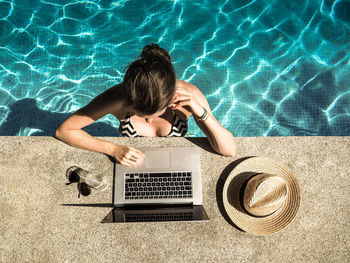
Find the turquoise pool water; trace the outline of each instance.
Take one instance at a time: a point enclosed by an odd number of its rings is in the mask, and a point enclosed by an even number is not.
[[[207,98],[217,119],[236,136],[345,135],[350,135],[350,77],[349,62],[350,40],[350,2],[343,0],[334,1],[324,0],[291,0],[181,1],[158,1],[136,0],[108,1],[27,0],[0,0],[0,135],[52,135],[57,125],[73,112],[90,101],[93,97],[122,80],[124,68],[138,55],[144,45],[153,42],[169,50],[172,57],[178,78],[191,82],[200,88]],[[87,129],[94,135],[118,136],[118,120],[110,115]],[[191,117],[189,136],[203,136]]]

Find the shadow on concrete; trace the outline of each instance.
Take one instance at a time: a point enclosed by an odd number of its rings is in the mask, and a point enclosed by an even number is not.
[[[113,207],[113,204],[111,203],[92,203],[88,204],[62,204],[60,205],[65,206],[82,207]]]
[[[211,146],[207,138],[205,137],[195,138],[197,137],[183,137],[192,143],[206,151],[212,153],[220,155],[218,153],[214,151],[214,150]]]
[[[59,113],[43,110],[38,107],[35,99],[23,99],[14,103],[9,106],[10,111],[4,123],[0,127],[0,136],[18,136],[21,130],[26,128],[39,130],[29,135],[34,136],[54,136],[56,128],[66,119],[72,114],[68,113]],[[114,127],[105,123],[100,122],[96,122],[84,128],[84,130],[93,136],[101,136],[114,137],[121,136],[118,130]]]
[[[227,166],[225,168],[221,174],[217,182],[216,189],[216,197],[219,210],[222,215],[227,222],[234,227],[239,230],[243,232],[245,232],[244,231],[234,224],[228,215],[225,209],[223,202],[223,190],[226,180],[230,174],[233,169],[239,164],[245,160],[255,156],[247,156],[249,157],[244,157],[236,160],[231,163]],[[237,204],[241,204],[241,195],[244,184],[246,180],[244,179],[248,179],[248,175],[243,177],[239,179],[243,178],[242,182],[238,184],[234,183],[233,184],[231,183],[229,187],[229,193],[231,189],[232,190],[233,190],[239,198],[238,198],[237,202],[233,202],[235,203],[235,209]],[[239,210],[241,210],[241,207],[239,207]],[[230,200],[233,198],[229,198]]]

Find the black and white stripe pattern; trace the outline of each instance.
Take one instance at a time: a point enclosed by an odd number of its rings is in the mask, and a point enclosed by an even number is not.
[[[139,137],[139,136],[133,126],[130,120],[130,116],[121,121],[119,128],[120,133],[125,137]]]
[[[175,114],[175,119],[171,130],[167,137],[184,137],[187,132],[188,128],[188,124],[182,120],[176,115]]]
[[[188,125],[187,122],[182,120],[175,114],[174,122],[172,127],[171,130],[167,136],[168,137],[182,137],[186,134],[188,129]],[[120,122],[119,130],[121,134],[125,137],[140,137],[137,133],[132,124],[130,120],[130,116],[127,116],[125,119]]]

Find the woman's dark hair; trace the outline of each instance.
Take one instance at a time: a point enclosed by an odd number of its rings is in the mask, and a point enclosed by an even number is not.
[[[176,74],[172,65],[170,55],[166,50],[161,48],[156,44],[151,44],[144,47],[138,59],[130,64],[127,69],[123,82],[123,91],[129,104],[135,110],[140,113],[147,115],[151,115],[165,108],[170,103],[175,91]]]

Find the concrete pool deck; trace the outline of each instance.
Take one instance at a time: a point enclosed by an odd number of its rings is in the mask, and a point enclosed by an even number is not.
[[[207,222],[194,222],[102,224],[101,220],[111,211],[113,164],[106,155],[73,148],[51,137],[0,137],[0,262],[350,262],[350,137],[275,137],[237,138],[238,154],[233,158],[220,156],[208,151],[209,146],[205,138],[104,138],[107,140],[131,146],[164,146],[197,145],[201,150],[203,197],[203,204],[209,217]],[[298,180],[301,188],[301,205],[295,218],[286,228],[274,234],[262,237],[250,235],[235,228],[224,218],[220,205],[220,186],[229,166],[233,161],[247,156],[268,156],[279,160],[291,168]],[[103,192],[94,191],[88,196],[78,198],[77,184],[66,185],[66,171],[72,164],[87,170],[101,170],[107,177],[110,186]]]

